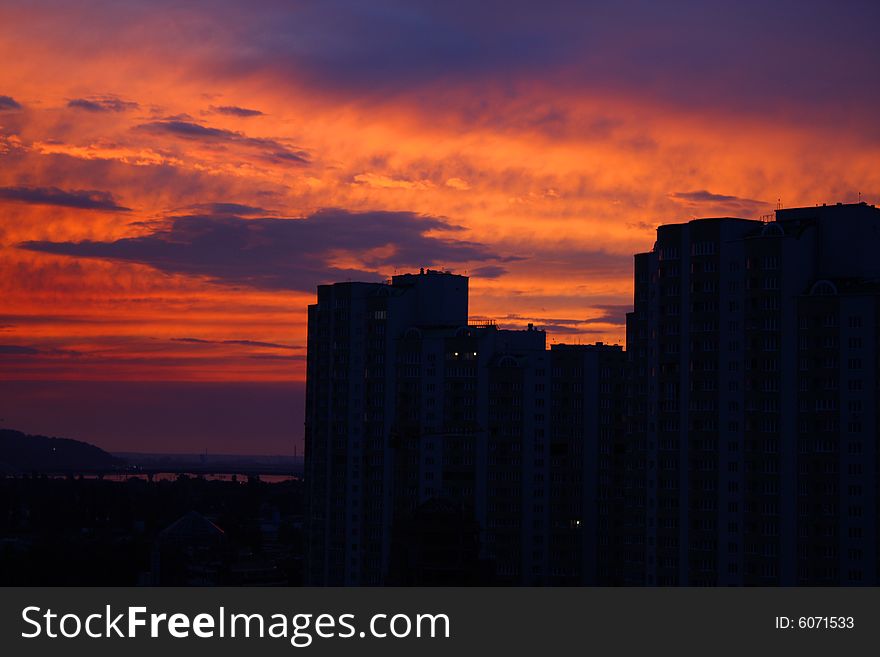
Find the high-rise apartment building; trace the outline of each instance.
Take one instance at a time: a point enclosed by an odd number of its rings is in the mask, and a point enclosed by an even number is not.
[[[620,347],[600,343],[593,345],[553,345],[550,352],[551,376],[548,458],[549,549],[546,570],[549,576],[536,583],[551,585],[615,584],[619,582],[618,550],[620,506],[619,481],[622,465],[620,447],[624,410],[625,354]]]
[[[391,546],[395,466],[392,436],[395,418],[398,374],[397,341],[409,329],[420,326],[451,327],[467,326],[467,277],[429,271],[421,275],[395,276],[389,284],[353,282],[319,286],[317,303],[309,307],[305,437],[306,453],[307,521],[306,580],[327,585],[380,584],[386,579]]]
[[[633,311],[627,315],[627,352],[609,345],[546,345],[543,330],[502,330],[490,322],[468,323],[466,277],[431,271],[394,277],[388,284],[344,283],[318,287],[318,303],[309,308],[306,481],[309,499],[306,578],[313,584],[412,584],[845,585],[876,584],[880,573],[878,525],[880,341],[880,209],[863,203],[778,210],[772,222],[720,217],[658,227],[654,249],[635,256]]]
[[[612,478],[612,441],[622,413],[623,349],[605,345],[546,348],[545,333],[530,326],[527,330],[501,330],[491,322],[467,322],[467,278],[431,270],[392,278],[389,284],[343,283],[318,287],[318,303],[309,307],[306,436],[306,482],[309,500],[306,579],[313,584],[445,584],[457,582],[509,584],[578,584],[610,579],[608,532],[612,505],[603,484]]]
[[[635,256],[634,311],[627,316],[627,426],[621,442],[621,576],[627,584],[688,585],[868,584],[877,582],[878,382],[878,331],[880,210],[863,203],[777,211],[774,222],[719,218],[659,227],[653,251]]]

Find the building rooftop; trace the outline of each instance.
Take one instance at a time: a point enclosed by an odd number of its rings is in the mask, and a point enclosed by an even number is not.
[[[551,346],[551,351],[618,351],[623,352],[623,346],[617,344],[611,345],[600,341],[593,344],[578,344],[556,343]]]

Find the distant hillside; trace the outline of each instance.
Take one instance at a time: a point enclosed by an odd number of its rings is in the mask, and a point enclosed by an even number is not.
[[[28,435],[15,430],[0,429],[0,473],[61,472],[83,472],[109,470],[124,466],[125,462],[95,446],[84,442],[68,439]]]

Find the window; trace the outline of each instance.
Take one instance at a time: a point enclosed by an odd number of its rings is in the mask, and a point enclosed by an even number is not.
[[[831,281],[823,280],[819,280],[811,288],[810,294],[814,296],[831,296],[837,294],[837,288]]]
[[[692,255],[699,256],[714,255],[715,251],[715,242],[697,242],[692,245]]]

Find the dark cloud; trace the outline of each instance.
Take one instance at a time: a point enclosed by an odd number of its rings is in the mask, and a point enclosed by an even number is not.
[[[298,346],[251,340],[227,340],[223,343],[244,346],[251,346],[272,348],[294,350],[300,350],[303,348]]]
[[[14,187],[0,187],[0,200],[4,200],[35,204],[50,205],[82,209],[89,209],[122,212],[130,211],[130,208],[117,204],[112,195],[108,192],[93,190],[63,190],[56,187],[35,187],[18,186]]]
[[[302,361],[306,360],[306,356],[302,354],[278,355],[280,354],[251,354],[247,358],[258,360],[277,360],[298,361]]]
[[[434,236],[426,233],[452,233],[462,229],[439,218],[407,212],[372,212],[354,213],[339,209],[324,209],[302,219],[276,218],[245,218],[225,215],[196,215],[176,217],[149,235],[108,242],[24,242],[22,248],[54,254],[142,263],[163,271],[205,277],[216,282],[267,289],[313,290],[316,284],[351,279],[376,281],[384,279],[380,272],[396,268],[436,267],[454,263],[506,261],[483,244]],[[339,260],[360,261],[362,265],[347,267],[332,264]]]
[[[599,304],[595,307],[602,311],[602,314],[596,317],[583,320],[582,323],[587,324],[604,323],[620,325],[625,325],[626,321],[626,314],[633,310],[632,304]]]
[[[264,115],[264,113],[258,110],[233,106],[211,106],[211,110],[221,114],[245,118]]]
[[[636,222],[627,222],[626,225],[627,227],[644,231],[648,231],[652,232],[656,231],[657,225],[652,222],[642,221]]]
[[[470,270],[469,274],[476,277],[485,278],[498,278],[507,273],[508,270],[504,267],[499,265],[489,265]]]
[[[300,350],[303,348],[298,346],[251,340],[210,340],[197,338],[185,337],[183,338],[172,338],[172,341],[202,344],[214,344],[231,345],[248,346],[279,349],[294,350]]]
[[[713,206],[739,212],[755,212],[770,205],[763,201],[729,195],[713,193],[706,190],[698,190],[687,192],[674,192],[669,195],[671,199],[693,206]]]
[[[739,115],[748,111],[787,124],[807,118],[840,128],[842,119],[851,124],[852,134],[876,133],[872,109],[880,99],[880,80],[876,28],[880,21],[880,2],[820,0],[753,0],[662,3],[654,0],[631,0],[613,3],[517,0],[421,2],[402,0],[331,0],[305,3],[265,2],[250,8],[235,0],[153,1],[148,13],[136,3],[86,4],[64,41],[88,40],[88,30],[75,29],[78,23],[101,26],[104,49],[144,47],[180,54],[180,67],[196,58],[211,82],[259,78],[263,85],[304,85],[309,93],[340,92],[349,102],[370,97],[382,100],[409,92],[429,106],[456,103],[471,90],[481,103],[492,104],[492,90],[509,99],[528,92],[528,84],[539,81],[551,97],[581,93],[588,98],[629,96],[693,112],[708,109]],[[156,29],[162,20],[178,21],[195,31]],[[566,116],[551,111],[546,118],[550,131]],[[213,35],[210,40],[192,39],[194,33]]]
[[[764,202],[751,199],[746,199],[735,196],[712,193],[706,190],[700,190],[689,192],[675,192],[671,194],[672,198],[694,202],[707,202],[709,203],[732,202],[763,203]]]
[[[152,134],[159,134],[170,135],[181,139],[196,140],[204,143],[218,145],[240,145],[254,150],[261,156],[272,161],[284,161],[305,164],[309,162],[307,153],[300,149],[290,147],[275,139],[249,137],[240,132],[200,125],[191,121],[179,120],[160,120],[139,125],[134,129]]]
[[[880,15],[880,3],[813,0],[659,3],[652,0],[634,0],[617,3],[511,0],[476,3],[458,1],[414,3],[403,0],[336,0],[299,6],[292,12],[284,2],[252,14],[235,24],[235,41],[248,47],[220,53],[213,67],[217,74],[246,75],[256,69],[273,71],[279,79],[302,78],[317,88],[334,88],[382,97],[439,83],[454,85],[461,82],[492,83],[513,96],[516,82],[537,78],[564,89],[603,90],[656,98],[686,109],[711,107],[729,111],[751,111],[791,120],[803,117],[835,123],[857,108],[862,116],[880,100],[880,69],[875,34]],[[436,104],[436,95],[422,95],[427,103]],[[228,16],[238,13],[227,4]]]
[[[294,72],[320,86],[344,86],[372,94],[417,86],[437,80],[485,75],[509,79],[509,72],[541,69],[573,52],[575,28],[565,21],[546,20],[546,12],[530,11],[525,5],[510,7],[500,3],[463,3],[459,2],[416,4],[395,0],[373,3],[339,0],[326,4],[303,5],[292,13],[283,5],[260,14],[241,26],[240,38],[248,38],[253,45],[244,61],[223,62],[233,71],[257,64],[287,76]]]
[[[113,97],[106,96],[104,97],[78,98],[68,101],[68,107],[93,112],[121,112],[140,108],[139,104],[131,101],[126,101]]]
[[[214,215],[254,216],[276,214],[263,208],[243,204],[233,203],[203,203],[189,206],[189,209]]]
[[[139,324],[143,322],[139,319],[131,319],[114,316],[97,317],[93,316],[59,315],[45,314],[23,315],[16,315],[8,314],[6,315],[0,315],[0,321],[14,321],[17,325],[7,324],[3,326],[12,327],[18,325],[27,326],[35,324],[51,323],[72,324],[91,324],[96,323],[100,324],[104,323],[115,324],[121,323],[126,324]],[[80,273],[79,269],[74,273]]]
[[[155,133],[165,133],[186,138],[192,138],[208,140],[236,140],[241,138],[241,134],[228,130],[208,127],[188,121],[173,119],[169,119],[142,124],[137,128],[143,131]]]
[[[22,345],[0,345],[0,355],[14,355],[35,356],[39,355],[60,356],[77,356],[81,353],[73,350],[51,348],[47,349],[32,346]]]
[[[0,95],[0,111],[9,110],[17,110],[23,107],[13,98],[9,96],[4,95]]]
[[[41,353],[39,349],[31,347],[16,345],[0,345],[0,354],[17,355],[37,355]]]

